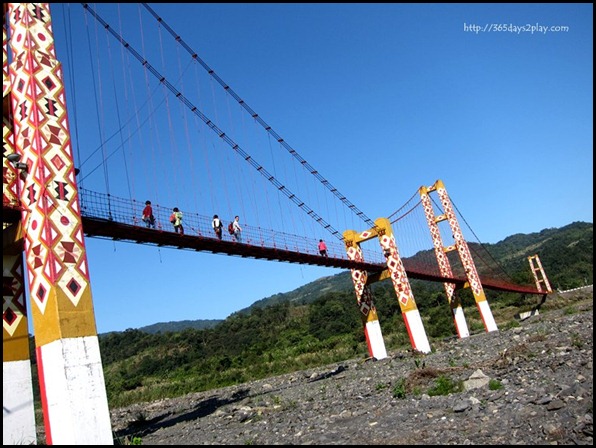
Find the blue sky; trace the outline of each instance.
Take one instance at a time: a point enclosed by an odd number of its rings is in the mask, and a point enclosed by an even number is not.
[[[451,197],[482,243],[495,243],[515,233],[530,233],[579,221],[593,222],[593,4],[259,4],[150,4],[157,14],[253,109],[302,156],[372,219],[390,214],[406,202],[420,186],[443,180]],[[263,298],[293,289],[321,277],[337,274],[340,270],[136,245],[86,238],[98,332],[119,331],[167,321],[223,318]],[[87,43],[87,35],[99,35],[96,22],[77,4],[51,3],[56,50],[64,71],[76,164],[91,172],[99,144],[117,129],[105,114],[112,88],[108,75],[100,86],[86,70],[110,72]],[[188,54],[179,47],[149,46],[152,18],[141,5],[91,4],[112,27],[132,32],[124,38],[140,50],[146,44],[148,61],[159,68],[163,57],[172,57],[164,70],[188,63]],[[211,215],[215,201],[206,187],[199,192],[192,185],[160,186],[136,176],[138,200],[161,195],[162,204],[181,204],[183,209]],[[126,195],[127,184],[114,157],[109,172],[111,194]],[[82,181],[85,188],[105,192],[106,175],[99,168]],[[256,212],[228,198],[229,208],[219,207],[226,218],[239,209],[248,222]],[[121,47],[114,38],[99,51],[112,51],[106,60],[115,63],[122,58]],[[483,31],[492,25],[527,27],[528,31]],[[228,124],[223,109],[214,108],[208,114]],[[127,116],[124,105],[111,109],[111,118]],[[561,26],[567,30],[542,32],[531,27]],[[145,32],[133,34],[141,10]],[[138,145],[147,148],[152,134],[144,128],[145,135]],[[182,196],[193,191],[199,210]],[[229,179],[211,181],[221,193]],[[166,164],[158,176],[169,183]],[[169,97],[171,111],[180,106]],[[128,160],[132,172],[139,160]],[[229,118],[230,126],[242,126]]]

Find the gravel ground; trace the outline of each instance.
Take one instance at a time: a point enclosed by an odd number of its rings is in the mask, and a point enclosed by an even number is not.
[[[430,354],[422,355],[407,351],[390,353],[388,358],[379,361],[358,359],[235,386],[111,410],[116,443],[130,444],[135,436],[145,445],[279,445],[494,444],[536,444],[593,445],[593,303],[591,298],[574,303],[572,308],[543,312],[521,321],[519,327],[434,343]],[[463,385],[463,390],[447,395],[434,395],[431,390],[438,385]]]

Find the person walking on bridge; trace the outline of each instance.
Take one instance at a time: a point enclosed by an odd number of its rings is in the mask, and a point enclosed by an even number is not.
[[[318,248],[320,255],[324,257],[328,257],[327,248],[326,244],[325,243],[322,239],[320,239],[318,244]]]
[[[233,222],[233,227],[234,233],[233,235],[236,242],[242,242],[242,239],[241,235],[242,229],[239,223],[239,216],[235,216],[235,218]]]
[[[173,212],[170,217],[170,221],[173,225],[176,233],[180,233],[180,235],[184,235],[184,229],[182,225],[182,220],[183,216],[182,212],[177,208],[179,207],[173,207]]]
[[[151,201],[147,200],[145,203],[145,208],[143,209],[142,216],[142,221],[145,222],[147,228],[155,228],[155,217],[154,217],[152,208]]]
[[[217,214],[216,213],[213,217],[212,226],[218,239],[222,241],[222,233],[223,225]]]

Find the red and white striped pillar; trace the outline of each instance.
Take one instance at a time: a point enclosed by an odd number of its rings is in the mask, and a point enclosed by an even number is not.
[[[451,267],[446,253],[456,248],[454,247],[445,247],[443,243],[438,223],[446,219],[445,215],[436,216],[431,201],[428,190],[424,185],[418,189],[433,242],[434,249],[441,275],[452,278],[453,276]],[[469,332],[460,299],[455,290],[456,285],[448,282],[444,282],[444,287],[459,338],[469,337]]]
[[[24,283],[22,226],[19,221],[13,223],[6,218],[3,222],[3,445],[28,445],[37,444],[35,417],[26,302]],[[12,126],[12,115],[8,109],[3,112],[3,206],[13,207],[18,211],[19,203],[17,188],[18,169],[5,157],[14,153]],[[10,94],[7,29],[5,20],[3,24],[3,98],[7,98]]]
[[[378,218],[375,223],[381,248],[385,256],[387,264],[387,268],[392,282],[413,349],[423,353],[430,353],[431,349],[420,314],[417,307],[405,269],[398,250],[391,226],[390,221],[386,218]]]
[[[368,273],[364,270],[352,269],[351,274],[356,294],[356,298],[361,315],[364,327],[365,335],[370,356],[379,360],[387,357],[386,349],[376,309],[374,305],[372,292],[369,285],[367,285]],[[352,230],[348,230],[343,233],[348,258],[362,263],[363,257],[362,251],[358,243],[358,234]]]
[[[452,231],[455,244],[470,287],[476,302],[481,317],[487,332],[497,331],[498,329],[488,302],[485,295],[480,279],[467,244],[462,233],[450,200],[442,180],[437,180],[433,186],[428,187],[428,191],[436,191],[442,203],[444,213],[448,221]]]
[[[88,266],[71,145],[61,64],[56,59],[49,3],[8,3],[7,17],[10,27],[10,47],[12,58],[9,69],[15,150],[27,166],[19,185],[27,276],[34,329],[38,370],[47,444],[82,445],[112,445],[113,441],[110,418],[94,314]]]
[[[32,377],[29,346],[28,326],[24,288],[22,247],[17,247],[13,254],[7,254],[10,249],[4,244],[3,249],[3,445],[28,445],[37,444]],[[4,234],[14,232],[5,229]]]

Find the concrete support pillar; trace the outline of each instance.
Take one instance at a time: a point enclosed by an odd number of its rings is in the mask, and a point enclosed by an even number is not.
[[[22,250],[15,250],[16,254],[7,254],[9,248],[4,245],[3,250],[3,445],[31,445],[37,443],[29,343],[28,325],[26,309],[23,273],[23,259]],[[8,229],[4,229],[3,239],[14,232]]]
[[[378,359],[386,358],[387,354],[376,309],[374,305],[372,292],[370,288],[367,284],[368,275],[365,270],[352,269],[351,273],[356,295],[358,305],[364,326],[365,335],[369,351],[371,357]],[[364,261],[362,251],[359,245],[355,242],[357,238],[357,234],[352,230],[347,230],[343,234],[346,245],[347,254],[349,259],[360,262]]]
[[[443,243],[438,223],[446,219],[444,215],[436,216],[427,188],[423,186],[419,190],[421,200],[433,242],[434,249],[441,275],[451,278],[453,277],[451,266],[448,258],[446,254],[456,248],[452,246],[446,248]],[[469,337],[469,332],[460,299],[456,292],[456,285],[445,281],[444,288],[458,335],[460,338]]]
[[[92,300],[90,281],[70,137],[61,64],[56,59],[49,3],[10,3],[6,12],[10,29],[10,102],[13,118],[14,150],[21,158],[22,174],[17,185],[20,199],[28,286],[33,321],[41,396],[47,444],[82,445],[113,445],[111,425]]]
[[[498,329],[488,302],[485,295],[484,290],[467,244],[462,233],[449,197],[442,181],[437,180],[435,184],[427,189],[430,191],[436,191],[442,204],[445,217],[448,221],[452,231],[456,249],[458,253],[467,278],[467,282],[473,294],[481,317],[487,332],[498,331]]]
[[[430,346],[421,317],[419,313],[403,263],[400,256],[389,220],[385,218],[378,218],[375,222],[380,245],[386,259],[388,272],[391,279],[410,339],[413,349],[423,353],[430,353]]]

